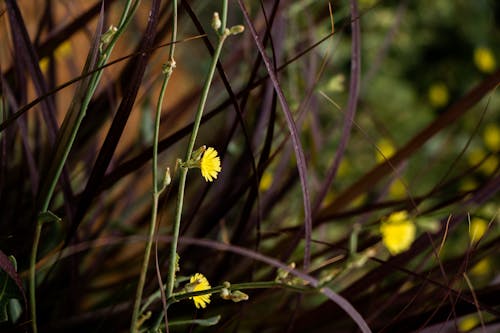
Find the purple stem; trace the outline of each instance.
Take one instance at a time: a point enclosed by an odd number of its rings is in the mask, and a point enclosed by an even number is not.
[[[293,117],[276,75],[275,69],[269,60],[266,54],[263,46],[251,21],[248,13],[242,1],[238,0],[241,9],[246,22],[268,72],[271,80],[275,89],[283,111],[292,139],[293,146],[297,160],[297,164],[302,190],[304,206],[305,224],[305,239],[304,262],[303,261],[304,270],[307,270],[310,263],[310,252],[311,242],[312,222],[310,198],[307,181],[307,169],[304,154],[296,126]]]

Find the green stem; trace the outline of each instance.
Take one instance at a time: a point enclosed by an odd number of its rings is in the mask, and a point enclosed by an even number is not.
[[[225,0],[223,2],[221,19],[221,26],[220,35],[224,35],[226,27],[227,27],[227,20],[228,6],[228,2],[229,1]]]
[[[359,224],[354,224],[353,229],[350,236],[349,247],[349,252],[352,257],[356,255],[357,251],[358,243],[358,237],[360,232],[360,228],[361,228]]]
[[[209,71],[207,75],[200,100],[195,117],[193,128],[186,153],[184,161],[188,161],[191,157],[195,143],[209,91],[224,42],[227,37],[225,30],[225,25],[221,26],[222,32],[219,36],[219,40],[213,56]],[[171,246],[169,261],[169,267],[167,285],[167,298],[172,297],[175,275],[175,265],[179,233],[186,180],[187,176],[188,168],[181,165],[178,195],[176,209],[174,224],[174,229]],[[223,15],[222,22],[226,23],[227,7],[228,5],[227,0],[223,0]]]
[[[298,292],[307,292],[316,291],[317,289],[304,286],[296,286],[273,281],[263,281],[259,282],[251,282],[235,284],[231,284],[229,289],[234,291],[239,290],[266,289],[280,288]],[[221,285],[205,290],[187,293],[183,292],[175,293],[168,298],[167,305],[169,305],[191,297],[209,294],[219,293],[225,286]],[[156,300],[160,298],[160,290],[159,290],[149,296],[142,309],[144,309]],[[162,319],[163,313],[160,313],[156,319],[154,329],[159,328]]]
[[[298,292],[303,292],[312,290],[316,290],[310,288],[290,285],[274,281],[263,281],[261,282],[251,282],[235,284],[231,284],[229,289],[233,291],[240,290],[265,289],[280,288],[287,289]],[[225,287],[222,285],[208,289],[194,292],[184,293],[183,292],[174,294],[168,299],[167,304],[169,305],[182,300],[187,299],[191,297],[209,294],[214,294],[220,292]]]
[[[181,165],[180,168],[180,175],[179,186],[176,209],[174,227],[171,245],[169,260],[167,282],[167,291],[166,295],[167,299],[172,295],[175,279],[175,266],[177,250],[178,236],[179,238],[180,223],[184,196],[185,184],[187,176],[188,169]]]
[[[161,113],[161,109],[167,85],[172,72],[168,70],[165,74],[162,84],[156,110],[154,136],[153,147],[152,178],[153,194],[152,192],[153,201],[151,211],[151,217],[148,238],[144,254],[141,271],[137,288],[136,293],[131,324],[131,332],[137,332],[137,327],[136,326],[139,315],[140,306],[151,253],[157,221],[158,204],[161,191],[158,186],[158,144]]]
[[[151,211],[151,218],[148,238],[145,249],[141,271],[136,292],[130,330],[134,333],[138,331],[137,323],[140,312],[140,307],[148,268],[149,264],[155,231],[157,227],[158,201],[163,190],[158,188],[158,148],[162,106],[167,86],[175,65],[174,55],[175,49],[175,41],[177,37],[177,1],[175,0],[172,2],[173,7],[172,38],[171,36],[172,43],[170,46],[169,59],[163,71],[164,75],[158,100],[156,110],[154,128],[153,148],[152,167],[152,180],[153,194],[152,192],[153,201]]]
[[[35,294],[36,286],[36,260],[39,242],[41,233],[42,225],[38,220],[37,223],[32,249],[30,264],[30,279],[29,283],[30,287],[30,302],[32,325],[32,329],[33,333],[37,333],[36,303],[36,292]]]

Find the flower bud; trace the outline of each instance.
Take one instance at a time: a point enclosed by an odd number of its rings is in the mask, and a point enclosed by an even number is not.
[[[238,290],[231,292],[230,297],[230,299],[234,302],[236,302],[245,301],[249,299],[249,296],[246,294]]]
[[[242,33],[245,29],[246,28],[242,25],[235,25],[230,28],[230,32],[232,35],[236,35]]]
[[[222,23],[219,16],[218,12],[214,12],[213,14],[212,23],[211,21],[212,28],[216,31],[218,31],[221,27]]]

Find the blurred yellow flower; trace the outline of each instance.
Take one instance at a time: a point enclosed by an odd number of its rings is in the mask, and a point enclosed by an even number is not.
[[[331,190],[326,195],[322,203],[322,207],[326,207],[330,205],[335,200],[336,196],[336,195],[335,191]]]
[[[467,157],[468,161],[471,166],[475,166],[481,163],[478,168],[480,172],[486,175],[490,175],[495,171],[497,167],[500,162],[498,156],[494,155],[489,156],[486,160],[484,160],[487,155],[486,151],[481,148],[475,148],[469,153]]]
[[[374,6],[377,2],[376,0],[360,0],[359,2],[359,6],[364,9]]]
[[[392,156],[393,156],[396,151],[395,147],[389,139],[383,138],[377,142],[377,147],[378,149],[376,153],[376,159],[379,164]]]
[[[483,138],[485,145],[490,151],[495,152],[500,151],[500,127],[495,124],[491,123],[487,125],[486,125],[484,130],[483,133]]]
[[[469,165],[474,166],[478,164],[485,158],[486,154],[486,152],[481,148],[474,148],[468,153],[467,158]]]
[[[474,62],[477,68],[481,71],[487,73],[492,73],[496,68],[496,63],[495,58],[492,52],[489,48],[481,47],[479,47],[474,50]]]
[[[354,199],[351,202],[349,206],[349,207],[353,208],[358,207],[365,203],[365,202],[367,198],[367,194],[366,193],[362,193],[364,194],[359,195]]]
[[[189,292],[194,292],[206,290],[210,289],[211,287],[208,281],[204,275],[200,273],[196,273],[195,275],[191,276],[190,280],[190,284]],[[196,308],[205,308],[206,304],[210,304],[210,299],[211,293],[202,295],[190,297],[190,299],[193,299]]]
[[[330,79],[326,85],[326,87],[327,91],[332,92],[343,92],[344,90],[344,86],[345,76],[342,74],[337,74]]]
[[[273,180],[273,176],[271,172],[267,171],[265,171],[262,176],[259,185],[259,189],[262,193],[263,192],[269,189],[272,184]]]
[[[488,222],[484,219],[477,217],[475,217],[470,220],[469,230],[469,234],[471,241],[471,243],[474,243],[478,241],[485,233],[488,227]]]
[[[465,178],[461,180],[460,187],[459,187],[461,191],[471,191],[477,188],[478,186],[478,184],[476,180],[472,178]]]
[[[391,214],[386,218],[383,219],[380,227],[380,231],[382,235],[382,241],[384,245],[392,255],[396,255],[409,249],[415,238],[416,231],[416,227],[409,217],[407,211],[399,211]]]
[[[391,198],[396,199],[400,199],[406,197],[407,193],[406,187],[404,182],[400,179],[395,179],[391,184],[389,188],[389,194]]]
[[[492,266],[491,260],[487,257],[486,257],[475,264],[470,270],[471,274],[477,276],[485,276],[489,274],[491,270]]]
[[[490,175],[494,173],[498,166],[500,161],[498,157],[494,155],[488,157],[482,164],[478,169],[486,175]]]
[[[458,330],[461,332],[467,332],[471,330],[477,326],[480,322],[476,314],[463,317],[459,322],[458,325]]]
[[[435,83],[430,86],[428,93],[428,97],[430,104],[434,107],[442,107],[446,105],[448,103],[449,99],[449,94],[447,86],[443,83]]]
[[[337,176],[339,177],[343,177],[347,176],[352,168],[351,163],[344,157],[340,162],[337,172]]]
[[[70,41],[65,41],[67,42],[63,42],[55,51],[54,54],[54,58],[57,59],[65,58],[67,56],[71,55],[72,51],[72,47]],[[42,71],[42,72],[46,72],[48,68],[49,57],[44,57],[39,61],[39,65]]]
[[[221,170],[221,162],[217,152],[214,148],[210,147],[203,153],[200,164],[201,173],[207,182],[211,182],[216,179],[218,174]]]

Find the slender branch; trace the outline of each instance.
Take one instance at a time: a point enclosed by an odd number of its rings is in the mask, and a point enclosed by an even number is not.
[[[137,325],[145,282],[150,259],[154,236],[157,228],[158,205],[160,196],[165,187],[159,188],[158,169],[158,147],[161,118],[161,112],[167,86],[170,78],[176,65],[174,59],[175,43],[170,44],[169,58],[163,70],[164,75],[157,104],[155,117],[153,145],[152,170],[152,197],[151,218],[148,238],[145,251],[140,275],[136,292],[130,330],[136,333],[138,329]],[[173,8],[172,19],[172,33],[171,40],[175,41],[177,37],[177,1],[175,0],[172,3]],[[165,317],[166,331],[168,332],[168,323],[166,315]],[[161,277],[159,273],[160,286],[162,286]],[[165,298],[162,287],[161,289],[163,299]],[[166,308],[163,310],[166,312]]]
[[[29,279],[30,295],[30,305],[31,311],[32,329],[33,333],[38,333],[37,325],[36,302],[36,261],[39,243],[40,238],[41,234],[42,224],[38,220],[37,223],[32,249],[30,261]]]
[[[214,75],[219,57],[225,40],[228,36],[225,24],[220,27],[222,32],[219,36],[219,40],[213,56],[212,60],[202,92],[196,114],[191,135],[186,152],[185,161],[188,161],[191,157],[194,147],[207,99],[209,91]],[[172,297],[175,277],[175,265],[178,241],[182,211],[186,179],[187,179],[188,168],[184,166],[180,166],[180,175],[179,186],[176,209],[173,235],[169,260],[169,268],[167,286],[167,298]],[[223,13],[222,22],[226,22],[224,15],[227,15],[228,0],[223,0]]]

